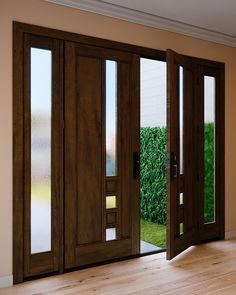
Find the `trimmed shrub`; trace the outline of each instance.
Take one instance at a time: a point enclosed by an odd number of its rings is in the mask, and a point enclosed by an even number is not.
[[[213,222],[214,220],[214,212],[215,208],[214,203],[214,186],[215,188],[214,181],[214,150],[215,152],[214,145],[214,124],[212,123],[207,123],[204,127],[204,220],[206,223],[209,222]]]
[[[141,217],[146,220],[166,225],[166,203],[167,199],[166,182],[166,127],[147,127],[141,128],[140,141],[141,147],[140,145],[141,193]],[[211,123],[206,123],[204,130],[204,194],[205,198],[204,203],[204,214],[205,222],[212,222],[214,217],[214,125]]]

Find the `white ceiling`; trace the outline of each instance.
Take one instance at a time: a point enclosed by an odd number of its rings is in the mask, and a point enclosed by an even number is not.
[[[236,47],[236,0],[46,0],[46,1],[94,12],[147,25],[181,33],[186,35],[190,35],[204,39]]]
[[[236,0],[105,0],[101,2],[111,3],[142,12],[178,21],[200,27],[209,29],[214,31],[219,32],[230,35],[236,37]]]

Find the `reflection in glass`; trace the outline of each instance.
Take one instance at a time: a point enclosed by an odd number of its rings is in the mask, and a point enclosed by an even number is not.
[[[30,94],[31,112],[31,254],[49,251],[51,250],[51,105],[52,95],[51,91],[52,71],[51,67],[52,61],[52,55],[50,50],[31,48],[30,85],[31,90]]]
[[[184,150],[183,146],[184,128],[184,119],[183,114],[184,114],[183,110],[184,104],[183,83],[183,73],[184,71],[182,66],[180,66],[179,69],[179,145],[180,143],[179,150],[179,166],[180,172],[178,173],[183,174],[184,172],[184,161],[183,156]]]
[[[115,240],[116,238],[116,228],[107,228],[106,231],[106,241],[108,241]]]
[[[117,64],[115,61],[107,60],[106,63],[106,176],[117,176]]]
[[[109,209],[116,208],[116,196],[107,196],[106,199],[106,209]]]
[[[211,223],[215,222],[215,78],[208,76],[204,76],[204,219],[205,223]]]
[[[182,205],[184,204],[184,195],[185,194],[181,193],[179,195],[179,204]]]
[[[180,223],[179,226],[179,235],[183,235],[184,233],[184,223]]]

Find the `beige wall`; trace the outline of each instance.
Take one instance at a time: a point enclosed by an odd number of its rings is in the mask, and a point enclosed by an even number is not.
[[[236,125],[236,118],[235,114],[236,102],[235,96],[236,90],[236,49],[172,33],[114,19],[47,3],[41,0],[0,0],[0,34],[1,38],[0,47],[0,150],[0,277],[12,274],[12,21],[14,20],[89,35],[164,50],[168,48],[172,48],[180,53],[225,62],[226,66],[226,231],[231,231],[236,230],[236,203],[234,199],[236,194],[236,183],[234,170],[236,165],[236,133],[234,129]]]

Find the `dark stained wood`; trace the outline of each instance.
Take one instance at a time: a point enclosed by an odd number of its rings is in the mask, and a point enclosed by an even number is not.
[[[122,217],[121,230],[121,234],[122,238],[131,238],[131,230],[132,216],[130,212],[132,204],[131,193],[131,187],[132,169],[130,161],[132,159],[131,140],[131,129],[127,127],[131,125],[131,112],[130,114],[131,106],[131,69],[130,64],[124,63],[119,63],[119,76],[120,94],[118,102],[119,126],[119,136],[120,154],[120,177],[122,174],[123,180],[121,186],[121,213]]]
[[[83,35],[64,31],[39,26],[26,24],[24,23],[14,21],[13,23],[22,31],[26,33],[36,34],[37,35],[69,41],[74,42],[78,42],[85,45],[89,45],[123,51],[126,53],[132,53],[150,58],[157,58],[164,61],[166,55],[165,51],[154,49],[133,45],[122,43],[110,40],[88,36]]]
[[[24,169],[24,186],[23,190],[24,212],[24,277],[30,274],[30,243],[31,239],[30,230],[30,223],[31,191],[31,143],[30,145],[31,139],[31,128],[30,97],[30,48],[31,44],[30,43],[30,38],[27,34],[24,39],[24,80],[23,84],[24,86],[23,104],[24,108],[22,115],[24,120],[24,130],[23,137],[24,147],[23,151],[24,163],[23,165]]]
[[[218,213],[219,215],[219,238],[224,240],[225,236],[225,65],[223,64],[218,65],[219,71],[218,78],[217,101],[216,105],[217,107],[217,127],[218,125],[217,134],[218,140],[217,159],[218,165],[217,169],[218,181],[217,179],[218,187],[219,209]]]
[[[168,204],[168,243],[167,256],[169,260],[191,245],[202,242],[214,239],[222,239],[224,231],[224,168],[221,171],[221,167],[224,167],[224,159],[221,155],[224,150],[224,91],[224,83],[221,77],[224,76],[224,70],[221,65],[214,62],[181,56],[169,50],[167,52],[168,76],[168,135],[167,142],[169,159],[172,152],[177,155],[177,164],[179,167],[179,114],[178,110],[179,98],[179,90],[178,85],[179,81],[178,70],[179,65],[183,66],[184,72],[184,148],[184,172],[182,176],[178,175],[172,179],[170,173],[170,162],[168,162],[167,172]],[[216,80],[216,154],[215,158],[216,172],[215,198],[216,204],[216,222],[209,224],[204,224],[204,86],[203,88],[204,75],[214,76]],[[179,192],[184,193],[184,204],[179,206]],[[180,236],[179,225],[182,221],[184,225],[184,233]]]
[[[197,143],[197,139],[195,131],[195,119],[193,115],[194,109],[194,102],[196,101],[195,90],[195,77],[196,73],[195,66],[189,59],[179,55],[169,49],[167,52],[167,84],[168,82],[167,107],[168,113],[167,118],[168,122],[167,127],[167,150],[168,154],[167,177],[167,190],[168,194],[167,209],[167,236],[168,240],[167,245],[167,258],[171,259],[191,245],[195,244],[198,236],[197,221],[197,206],[196,183],[197,183],[195,161],[195,147]],[[180,176],[180,117],[179,100],[180,102],[179,69],[181,65],[183,68],[183,155],[183,174]],[[171,163],[171,155],[176,155],[177,174],[174,178],[171,174],[171,170],[174,163]],[[179,194],[183,192],[184,200],[184,205],[179,205]],[[180,233],[180,223],[183,223],[183,234]]]
[[[183,191],[179,187],[178,191],[184,193],[184,202],[183,206],[184,210],[184,233],[190,235],[190,242],[186,240],[186,244],[188,243],[191,245],[196,243],[198,235],[197,233],[198,231],[198,198],[196,186],[197,184],[197,164],[195,156],[197,151],[196,152],[196,147],[198,143],[197,139],[196,124],[196,120],[195,116],[193,116],[196,105],[197,98],[196,91],[196,65],[191,62],[185,63],[184,68],[184,87],[183,92],[184,96],[183,111],[184,115],[183,138],[184,160],[184,175],[183,173],[184,184]]]
[[[76,62],[75,68],[77,85],[76,86],[78,96],[76,97],[77,101],[75,104],[75,116],[71,115],[72,119],[77,121],[75,138],[72,130],[66,129],[66,132],[75,139],[74,146],[75,153],[70,155],[76,165],[71,165],[72,171],[77,171],[77,181],[75,189],[77,201],[74,203],[79,211],[77,220],[71,221],[77,223],[77,245],[102,241],[102,203],[101,180],[102,172],[101,145],[102,141],[101,134],[102,107],[101,78],[101,60],[93,57],[91,58],[82,56],[78,56]],[[73,199],[66,195],[72,201]]]
[[[58,231],[59,243],[59,272],[62,273],[64,272],[64,131],[65,127],[64,108],[65,103],[64,100],[64,41],[60,40],[60,60],[59,64],[60,68],[59,70],[60,76],[58,80],[59,82],[58,88],[59,90],[58,112],[56,111],[60,116],[59,121],[60,130],[59,134],[58,149],[59,154],[58,155],[58,161],[59,165],[58,174],[58,187],[59,191],[58,194],[59,198],[58,202],[59,208],[55,209],[58,210],[59,218],[58,228],[59,232]]]
[[[210,64],[205,64],[200,66],[199,67],[199,98],[198,114],[199,136],[199,146],[198,150],[199,160],[198,164],[199,174],[199,197],[201,209],[199,211],[200,241],[206,241],[212,239],[224,239],[224,227],[225,221],[224,214],[224,169],[225,165],[224,158],[224,86],[224,67],[213,68]],[[204,219],[204,76],[210,76],[215,78],[215,128],[215,219],[215,223],[205,224]]]
[[[174,229],[176,217],[176,204],[172,201],[173,195],[176,199],[177,191],[177,178],[172,179],[172,175],[171,166],[172,165],[171,158],[172,157],[171,153],[177,153],[176,151],[178,150],[177,143],[178,143],[176,125],[178,121],[177,119],[176,108],[178,111],[177,101],[179,100],[176,98],[178,91],[178,87],[177,83],[176,70],[174,59],[174,54],[171,50],[167,50],[167,158],[168,156],[166,169],[167,171],[167,259],[171,259],[175,254],[173,249],[174,245],[175,233],[178,229]]]
[[[23,181],[23,115],[23,67],[23,33],[16,25],[13,28],[13,277],[14,283],[19,283],[23,281],[23,238],[24,236],[23,225]]]
[[[132,149],[132,154],[137,153],[140,155],[140,56],[134,54],[132,58],[132,65],[133,69],[131,74],[132,80],[132,88],[131,86],[132,91],[131,96],[132,94],[131,107],[131,117],[132,139],[131,143]],[[131,195],[132,201],[131,205],[132,213],[132,254],[135,255],[140,253],[140,193],[140,178],[135,179],[132,176],[131,189]],[[133,157],[131,160],[133,168]]]
[[[18,42],[14,50],[14,61],[15,65],[14,72],[14,134],[14,194],[14,268],[14,283],[22,282],[24,276],[25,277],[46,272],[58,270],[59,252],[58,254],[59,236],[59,219],[58,215],[59,201],[61,197],[59,183],[60,183],[58,154],[61,149],[59,142],[61,138],[59,134],[60,125],[59,110],[61,107],[59,95],[59,41],[52,39],[38,37],[20,34],[20,39],[18,28],[14,27],[15,37],[13,42]],[[37,254],[37,257],[41,257],[40,263],[36,265],[34,262],[35,255],[30,255],[30,196],[31,192],[30,183],[30,169],[31,165],[30,152],[30,135],[31,131],[30,122],[30,46],[42,48],[51,49],[53,53],[53,65],[52,69],[53,75],[53,95],[52,118],[52,226],[52,252]]]
[[[140,253],[139,197],[140,187],[139,179],[133,179],[130,173],[132,165],[132,156],[134,152],[139,153],[140,119],[140,71],[139,67],[140,57],[151,58],[166,61],[166,52],[72,33],[14,22],[13,59],[14,64],[13,77],[13,261],[14,283],[21,283],[24,277],[23,268],[26,276],[58,270],[63,273],[65,266],[68,267],[100,261],[101,255],[105,261],[116,257]],[[64,147],[64,98],[64,83],[68,86],[66,90],[66,96],[75,98],[78,94],[76,88],[68,85],[77,85],[76,72],[71,73],[70,80],[64,76],[64,41],[72,41],[67,43],[71,55],[66,61],[68,70],[75,69],[74,62],[78,53],[82,54],[83,58],[93,58],[102,61],[107,58],[118,61],[118,88],[119,104],[118,113],[121,117],[118,121],[118,177],[105,177],[105,119],[104,104],[101,108],[101,126],[96,127],[101,130],[101,182],[100,186],[102,198],[102,230],[103,242],[105,235],[105,226],[117,225],[117,233],[120,243],[113,241],[106,243],[106,253],[102,252],[103,247],[99,244],[95,247],[84,247],[79,253],[74,247],[76,243],[76,235],[71,236],[71,242],[64,238],[64,234],[67,227],[71,230],[72,225],[68,221],[68,214],[64,216],[64,199],[63,192],[71,191],[69,186],[77,181],[76,176],[77,172],[72,169],[64,187],[64,155],[69,158],[68,147]],[[29,253],[29,203],[29,153],[24,156],[29,146],[29,140],[24,143],[25,137],[29,138],[30,130],[27,98],[29,97],[29,78],[27,74],[29,63],[27,49],[30,44],[37,46],[54,50],[54,75],[53,134],[53,172],[52,178],[53,186],[53,229],[54,235],[53,256],[48,253],[33,255],[25,259],[23,253]],[[196,242],[204,241],[213,238],[224,238],[224,106],[224,65],[218,62],[189,57],[180,57],[191,61],[198,68],[198,77],[194,79],[191,75],[190,71],[186,78],[187,82],[185,92],[190,93],[194,83],[197,97],[201,96],[201,74],[209,71],[214,74],[217,80],[216,120],[217,130],[217,147],[216,158],[218,163],[216,168],[217,182],[217,226],[209,225],[202,227],[202,236],[195,237]],[[185,214],[183,205],[175,213],[173,204],[168,203],[168,210],[172,213],[168,215],[168,225],[171,216],[176,222],[174,226],[174,235],[168,230],[169,241],[174,240],[179,232],[179,222],[190,223],[190,229],[193,225],[193,216],[200,225],[201,207],[196,205],[197,212],[193,213],[192,217]],[[168,92],[168,125],[174,127],[178,119],[176,115],[178,86],[174,80],[178,78],[175,73],[167,82],[174,92],[172,98]],[[118,196],[118,206],[114,211],[105,210],[105,194]],[[201,110],[201,103],[197,107],[195,101],[193,106],[189,106],[189,113],[185,119],[190,122],[191,111],[199,121],[198,115]],[[190,192],[193,188],[190,184],[193,179],[186,185],[183,177],[178,178],[178,192],[186,189]],[[169,246],[168,250],[175,254],[182,250],[183,239],[186,247],[189,237],[178,239],[176,250]],[[75,204],[67,202],[67,209],[69,213],[69,218],[76,219]],[[66,128],[78,128],[77,122],[68,116],[66,122]],[[176,131],[171,144],[177,151],[178,134]],[[198,132],[199,124],[189,133],[188,138]],[[74,142],[76,138],[70,138],[65,131],[66,142]],[[104,79],[104,63],[101,61],[101,77]],[[177,190],[168,186],[168,193],[176,194]],[[201,190],[201,178],[198,187],[194,186],[198,195]],[[68,266],[64,262],[64,255],[67,250]],[[167,180],[170,180],[170,169],[167,165]],[[170,65],[169,70],[176,71],[176,65]],[[100,92],[104,95],[104,83],[102,83]],[[198,153],[195,153],[195,160],[199,163]],[[195,176],[197,178],[201,169],[200,165]],[[73,42],[81,44],[76,49]],[[169,58],[173,61],[174,55],[169,54]],[[185,155],[191,161],[190,153]],[[67,100],[66,105],[73,108]],[[167,143],[170,147],[169,134]],[[126,225],[130,222],[131,229]],[[170,101],[173,107],[170,111]],[[23,158],[27,162],[24,166]],[[126,214],[130,210],[130,217]],[[68,114],[73,113],[72,108]],[[197,138],[201,144],[201,138]],[[110,213],[114,214],[107,217]],[[64,249],[64,240],[66,244]]]
[[[60,115],[63,104],[61,100],[59,83],[60,81],[60,52],[59,41],[54,39],[44,38],[36,36],[25,35],[24,64],[24,132],[24,277],[32,276],[32,275],[57,271],[59,270],[59,223],[60,219],[59,214],[59,210],[60,200],[62,197],[60,189],[60,171],[61,129],[62,125]],[[52,51],[52,102],[51,149],[51,156],[52,160],[51,165],[51,181],[52,185],[51,190],[52,226],[51,230],[52,248],[50,252],[31,255],[30,246],[31,235],[30,234],[30,222],[31,175],[31,131],[30,92],[30,48],[33,47],[48,49]],[[37,263],[34,263],[36,256],[37,258]]]
[[[130,189],[132,176],[131,161],[132,150],[131,139],[131,130],[127,128],[130,124],[131,87],[133,82],[131,73],[133,70],[132,55],[123,52],[82,45],[77,43],[66,42],[65,55],[65,126],[65,208],[65,265],[66,269],[133,254],[132,246],[139,241],[138,231],[132,236],[132,224],[139,219],[139,210],[134,211],[132,207],[138,204],[139,194],[133,196]],[[106,128],[105,117],[105,59],[117,60],[117,140],[117,176],[105,176],[105,132]],[[105,209],[105,197],[114,194],[117,198],[117,207],[113,209]],[[106,228],[116,227],[117,239],[109,242],[105,240]]]

